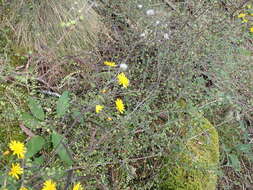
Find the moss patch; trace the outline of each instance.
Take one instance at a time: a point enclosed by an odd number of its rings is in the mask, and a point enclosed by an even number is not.
[[[187,125],[185,126],[189,131],[185,134],[187,136],[187,140],[180,144],[182,150],[186,150],[177,154],[179,155],[175,155],[175,163],[168,162],[166,166],[162,171],[162,177],[163,181],[160,185],[160,189],[165,190],[215,190],[216,187],[217,177],[216,173],[219,161],[219,145],[218,134],[216,130],[212,124],[206,119],[199,115],[195,115],[197,116],[191,118]]]

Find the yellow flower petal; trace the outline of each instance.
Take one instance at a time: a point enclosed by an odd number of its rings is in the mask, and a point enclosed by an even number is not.
[[[23,174],[23,168],[21,168],[19,163],[15,163],[17,164],[12,164],[11,170],[10,170],[8,174],[11,176],[17,178],[15,179],[19,179],[19,175]]]
[[[111,67],[116,67],[117,66],[115,62],[113,62],[105,61],[104,64]]]
[[[73,190],[83,190],[83,188],[81,184],[80,183],[76,183],[78,184],[74,185]]]
[[[104,106],[100,105],[96,105],[95,112],[96,110],[96,114],[97,113],[101,112],[104,108]]]
[[[55,182],[51,180],[48,180],[44,182],[42,190],[56,190],[56,183]]]
[[[251,31],[253,34],[253,27],[251,27],[250,29],[250,33]]]
[[[13,150],[13,155],[17,155],[19,157],[17,158],[24,159],[24,156],[26,152],[26,149],[24,143],[22,143],[18,141],[14,141],[16,140],[12,141],[9,143],[9,147],[11,150],[12,152]]]
[[[23,187],[22,187],[18,190],[29,190],[27,188]]]
[[[238,18],[243,18],[247,15],[244,13],[240,13],[238,16]]]
[[[119,85],[121,85],[125,88],[127,88],[129,85],[129,80],[125,75],[124,73],[120,73],[120,75],[119,73],[117,77]]]
[[[112,118],[110,117],[107,118],[108,121],[112,121]]]
[[[123,113],[125,111],[125,107],[123,103],[122,99],[118,98],[118,100],[117,98],[115,102],[117,110],[121,113]]]
[[[248,21],[248,19],[243,18],[242,23],[247,23]]]

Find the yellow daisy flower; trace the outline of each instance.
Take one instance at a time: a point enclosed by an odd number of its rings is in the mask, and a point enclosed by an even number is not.
[[[51,180],[48,180],[44,182],[42,190],[56,190],[56,183]]]
[[[129,85],[129,80],[125,75],[124,73],[120,73],[120,75],[119,73],[117,77],[119,85],[121,85],[125,88],[127,88]]]
[[[115,101],[115,102],[117,110],[121,113],[123,113],[125,111],[125,107],[122,100],[119,98]]]
[[[17,164],[12,164],[12,166],[10,172],[8,174],[11,176],[17,178],[15,179],[19,179],[19,175],[23,174],[23,168],[21,168],[19,163],[15,163]]]
[[[19,157],[17,158],[24,159],[24,156],[26,152],[26,149],[24,143],[22,143],[18,141],[14,141],[16,140],[12,141],[9,143],[9,148],[13,151],[13,155],[17,155]]]
[[[74,185],[73,190],[83,190],[83,188],[81,184],[80,183],[76,183],[78,184]]]
[[[251,27],[250,29],[250,33],[251,31],[253,34],[253,27]]]
[[[247,15],[244,13],[240,13],[238,16],[238,18],[243,18]]]
[[[104,106],[100,105],[96,105],[95,109],[96,113],[98,113],[104,109]]]
[[[117,66],[115,62],[113,62],[105,61],[104,64],[111,67],[116,67]]]
[[[22,187],[18,190],[29,190],[27,188],[23,187]]]

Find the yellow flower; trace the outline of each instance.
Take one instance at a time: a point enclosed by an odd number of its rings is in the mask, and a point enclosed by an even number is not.
[[[129,80],[125,75],[124,73],[120,73],[119,75],[118,73],[118,77],[117,75],[119,85],[121,85],[125,88],[127,88],[129,85]]]
[[[104,64],[111,67],[116,67],[117,66],[115,62],[113,62],[105,61]]]
[[[115,102],[117,110],[121,113],[123,113],[125,109],[125,107],[122,100],[119,98],[115,101]]]
[[[247,23],[248,21],[248,19],[243,18],[242,23]]]
[[[8,173],[9,175],[18,179],[19,179],[19,175],[23,174],[23,168],[21,168],[19,163],[15,163],[17,164],[12,164],[12,166],[10,172]]]
[[[48,180],[44,182],[42,190],[56,190],[56,183],[51,180]]]
[[[24,143],[22,143],[18,141],[11,141],[9,144],[9,148],[13,151],[13,155],[17,155],[19,157],[17,158],[24,159],[24,156],[26,152],[26,147],[25,149]]]
[[[251,31],[253,34],[253,27],[251,27],[250,29],[250,33]]]
[[[249,14],[252,16],[253,16],[253,13]]]
[[[23,187],[22,187],[18,190],[29,190],[27,188]]]
[[[244,13],[240,13],[238,16],[238,18],[243,18],[247,15]]]
[[[110,117],[107,118],[108,121],[112,121],[112,118]]]
[[[78,184],[74,185],[73,190],[83,190],[83,188],[81,184],[80,183],[76,183]]]
[[[99,113],[101,111],[103,111],[101,110],[105,107],[101,105],[96,105],[95,111],[97,112],[95,113]]]

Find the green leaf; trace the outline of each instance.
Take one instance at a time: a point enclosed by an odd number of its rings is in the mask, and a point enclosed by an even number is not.
[[[236,147],[236,149],[244,153],[249,153],[251,151],[252,145],[250,144],[238,144]]]
[[[40,120],[44,120],[45,118],[44,112],[40,104],[33,98],[29,97],[28,100],[28,105],[30,109],[30,110],[35,117]]]
[[[56,149],[57,154],[59,155],[60,159],[68,165],[72,165],[73,162],[68,151],[65,146],[64,146],[62,141],[63,137],[57,133],[55,131],[53,134],[52,132],[51,138],[52,136],[52,141],[54,149]]]
[[[27,149],[26,158],[30,158],[31,157],[40,151],[43,147],[45,143],[45,142],[44,138],[43,138],[39,136],[35,136],[33,137],[28,141],[27,145]]]
[[[241,168],[239,159],[238,159],[237,155],[233,154],[229,154],[229,160],[230,158],[231,165],[236,171],[240,171]]]
[[[69,106],[69,94],[66,90],[65,92],[62,93],[64,94],[62,94],[57,102],[56,113],[57,111],[57,116],[60,117],[64,116],[68,110]]]
[[[28,113],[25,112],[21,114],[20,119],[24,122],[25,126],[30,127],[28,128],[32,128],[38,126],[40,124],[39,120],[34,117]]]
[[[34,159],[33,163],[37,166],[41,166],[44,162],[44,157],[42,156],[39,157]]]

